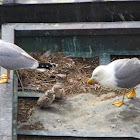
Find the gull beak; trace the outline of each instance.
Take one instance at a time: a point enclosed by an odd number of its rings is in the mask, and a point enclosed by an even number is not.
[[[87,84],[90,84],[95,80],[90,78],[87,82]]]

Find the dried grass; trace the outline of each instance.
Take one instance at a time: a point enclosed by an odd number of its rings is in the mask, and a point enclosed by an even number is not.
[[[111,90],[100,86],[99,84],[95,83],[91,85],[87,85],[87,81],[91,75],[93,70],[98,66],[99,62],[99,61],[98,57],[92,58],[73,58],[67,57],[65,56],[66,55],[54,53],[56,54],[51,54],[48,56],[47,56],[44,54],[30,54],[39,61],[42,62],[46,62],[50,61],[54,63],[57,63],[58,65],[57,67],[53,68],[49,71],[44,72],[40,72],[36,70],[19,70],[19,73],[21,81],[25,91],[40,92],[45,92],[46,90],[50,90],[55,83],[55,79],[50,77],[54,76],[59,73],[68,75],[67,76],[67,79],[65,83],[65,89],[66,95],[72,94],[83,93],[89,93],[87,92],[94,93],[95,95],[95,91],[98,92],[98,96],[99,95],[106,92],[107,91],[111,91]],[[21,84],[19,84],[19,90],[22,90]]]

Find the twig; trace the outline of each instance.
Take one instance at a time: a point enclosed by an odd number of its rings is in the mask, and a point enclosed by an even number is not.
[[[19,75],[19,73],[16,69],[16,73],[20,83],[21,87],[22,87],[22,91],[24,91],[24,87],[23,86],[22,81]]]

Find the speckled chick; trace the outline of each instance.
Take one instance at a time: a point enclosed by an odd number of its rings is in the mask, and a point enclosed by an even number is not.
[[[56,77],[56,83],[52,88],[52,90],[55,94],[55,98],[57,99],[61,99],[65,96],[64,83],[66,79],[66,75],[64,74],[57,74]]]
[[[38,99],[37,104],[38,106],[39,104],[40,108],[46,108],[50,107],[50,106],[53,102],[55,99],[55,93],[51,90],[47,90],[49,91],[46,91],[44,95],[43,95]]]
[[[63,86],[63,84],[59,83],[58,83],[54,85],[52,89],[52,90],[55,94],[55,98],[57,99],[61,99],[65,96],[65,92]]]

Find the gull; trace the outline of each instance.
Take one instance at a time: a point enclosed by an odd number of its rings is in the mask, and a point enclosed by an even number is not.
[[[27,69],[36,69],[42,71],[42,72],[46,70],[47,69],[51,69],[49,68],[57,65],[54,63],[40,63],[26,52],[23,49],[16,45],[11,43],[6,42],[0,39],[0,66],[1,66],[6,69],[7,69],[7,75],[3,74],[0,76],[2,79],[1,81],[0,79],[0,84],[3,83],[9,82],[8,81],[9,76],[10,78],[10,70]]]
[[[113,89],[124,89],[123,96],[123,97],[122,101],[115,101],[114,104],[115,105],[118,107],[122,105],[124,101],[124,98],[126,93],[126,89],[132,88],[131,89],[131,91],[127,94],[128,98],[131,98],[136,96],[135,87],[136,86],[140,84],[140,60],[137,58],[130,58],[132,59],[127,58],[125,59],[119,59],[112,62],[107,65],[101,65],[95,68],[92,74],[92,76],[87,82],[87,84],[91,84],[94,80],[94,79],[98,81],[102,86]]]

